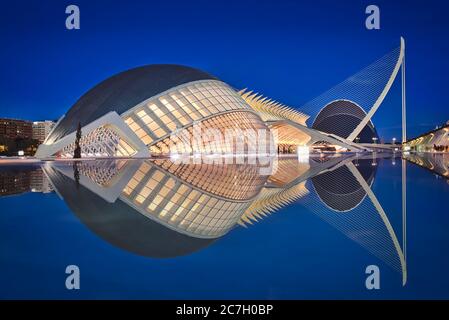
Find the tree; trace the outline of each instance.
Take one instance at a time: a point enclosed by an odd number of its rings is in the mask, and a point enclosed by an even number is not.
[[[10,139],[3,135],[0,135],[0,154],[3,155],[9,155],[9,150],[11,147],[12,143],[11,139]]]
[[[77,189],[79,189],[79,185],[80,181],[79,183],[80,177],[79,172],[78,163],[79,162],[75,161],[73,163],[73,171],[75,183]]]
[[[15,154],[19,151],[24,151],[25,155],[34,155],[39,145],[39,141],[35,139],[27,138],[16,138],[14,142],[15,142]]]
[[[14,139],[9,138],[3,135],[0,135],[0,154],[8,156],[17,156],[18,151],[24,151],[25,155],[33,155],[37,149],[39,145],[39,141],[35,139],[19,137]]]
[[[80,142],[82,135],[81,127],[81,123],[79,121],[76,133],[75,144],[74,154],[74,158],[81,158],[81,149]]]

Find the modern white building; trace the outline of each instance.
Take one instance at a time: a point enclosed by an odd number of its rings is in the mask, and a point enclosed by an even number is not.
[[[300,112],[277,103],[271,103],[266,99],[258,99],[246,92],[236,90],[227,84],[204,72],[189,67],[176,65],[150,65],[129,70],[114,76],[102,82],[86,93],[58,122],[36,153],[36,157],[72,157],[75,147],[75,138],[78,125],[81,125],[82,137],[80,142],[83,157],[146,157],[152,155],[165,155],[175,148],[182,153],[221,154],[234,152],[236,148],[225,139],[227,132],[235,132],[233,139],[241,139],[244,143],[243,150],[248,151],[252,142],[247,132],[271,132],[276,130],[283,144],[298,145],[307,145],[316,141],[325,141],[357,150],[357,145],[307,127],[305,123],[307,116]],[[199,144],[191,143],[194,135],[195,125],[201,126],[202,132],[210,131],[218,133],[218,141],[208,141],[204,136]],[[267,137],[266,141],[258,142],[269,145],[272,137]]]
[[[94,87],[81,97],[46,136],[48,126],[41,130],[46,137],[35,155],[40,158],[51,157],[71,158],[74,154],[76,133],[80,125],[82,134],[80,141],[82,157],[143,157],[172,154],[173,150],[183,154],[231,154],[264,150],[268,153],[275,151],[293,153],[302,148],[322,144],[333,146],[337,150],[364,151],[370,148],[359,143],[378,137],[371,119],[387,94],[403,63],[405,42],[401,39],[401,46],[388,55],[385,62],[372,64],[356,81],[351,81],[343,87],[355,87],[352,91],[334,90],[314,102],[320,109],[311,126],[306,125],[309,115],[247,90],[237,90],[210,74],[190,67],[178,65],[150,65],[131,69],[108,78]],[[382,69],[383,75],[375,84],[376,89],[371,100],[356,102],[368,92],[373,91],[372,81],[361,81]],[[251,132],[267,132],[264,139],[254,138]],[[237,150],[233,140],[241,140],[244,146]],[[209,132],[197,140],[196,133],[200,125],[201,133]],[[233,133],[229,139],[228,132]]]

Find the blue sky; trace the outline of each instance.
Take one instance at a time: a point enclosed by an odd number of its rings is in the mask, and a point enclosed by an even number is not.
[[[206,71],[237,88],[247,87],[291,106],[298,107],[338,83],[399,45],[399,38],[402,34],[407,41],[408,136],[415,136],[449,119],[446,94],[449,72],[447,60],[449,53],[448,35],[449,21],[446,16],[449,8],[447,1],[362,1],[236,1],[232,0],[222,1],[48,1],[3,1],[0,15],[0,116],[28,119],[58,119],[85,92],[100,81],[118,72],[141,65],[157,63],[172,63],[189,65]],[[400,136],[400,86],[396,84],[373,120],[381,136],[387,140]],[[369,31],[364,27],[365,9],[368,4],[377,4],[381,11],[381,30]],[[70,4],[79,5],[81,13],[81,30],[65,30],[65,7]]]

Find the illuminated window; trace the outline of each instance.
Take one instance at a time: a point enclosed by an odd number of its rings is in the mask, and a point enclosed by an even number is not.
[[[179,88],[169,91],[164,95],[151,100],[134,111],[134,117],[138,117],[140,120],[137,124],[130,115],[124,120],[127,124],[146,145],[150,145],[150,152],[161,153],[167,153],[170,149],[170,142],[165,142],[153,147],[151,144],[157,143],[156,139],[161,139],[168,134],[177,130],[180,126],[187,127],[197,121],[215,114],[231,110],[248,109],[249,107],[235,91],[224,83],[214,80],[208,80],[185,85]],[[202,151],[206,150],[211,152],[218,147],[212,146],[205,146]],[[179,146],[180,150],[190,150],[191,148],[188,144],[185,146]],[[219,129],[221,125],[225,125],[228,123],[216,122],[213,125]],[[242,119],[236,118],[232,121],[238,121]],[[124,152],[121,148],[119,152]]]

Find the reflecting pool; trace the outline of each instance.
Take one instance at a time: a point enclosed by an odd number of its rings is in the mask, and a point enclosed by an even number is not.
[[[219,298],[238,299],[354,299],[449,298],[449,179],[449,156],[440,154],[323,154],[297,157],[285,156],[263,161],[251,159],[168,159],[56,161],[0,166],[0,231],[1,237],[0,298],[52,298],[73,299],[106,298],[137,299],[171,299]],[[80,290],[66,289],[66,268],[71,264],[80,269]],[[380,289],[367,290],[367,267],[375,265],[379,271]]]

